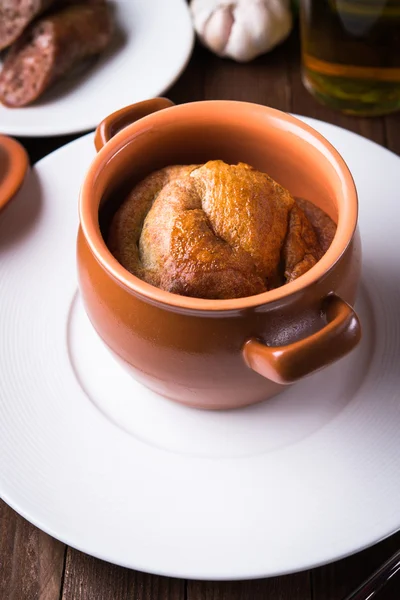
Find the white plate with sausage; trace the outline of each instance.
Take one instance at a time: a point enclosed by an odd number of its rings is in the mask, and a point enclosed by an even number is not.
[[[192,51],[194,34],[187,3],[181,0],[107,0],[112,27],[109,42],[94,39],[93,56],[88,56],[87,45],[88,31],[95,32],[97,11],[101,11],[102,0],[43,0],[43,4],[51,4],[47,11],[36,16],[13,45],[1,54],[0,67],[0,133],[18,136],[54,136],[92,130],[108,114],[125,105],[159,95],[171,86],[185,68]],[[70,24],[70,29],[80,30],[81,40],[71,40],[67,29],[65,11],[69,11],[67,20],[75,19],[77,24]],[[62,76],[53,76],[65,58],[65,53],[72,64]],[[35,99],[35,86],[47,88]],[[74,56],[68,56],[68,49],[61,52],[59,47],[69,45]],[[11,47],[16,56],[12,65],[8,57]],[[7,62],[10,82],[3,83]],[[86,27],[77,11],[84,13],[86,9]],[[99,36],[108,34],[100,23]],[[49,68],[46,82],[42,73]],[[16,105],[10,108],[3,104],[10,102]],[[28,98],[33,98],[27,105],[21,106]],[[10,21],[9,29],[15,25]],[[0,30],[4,41],[5,33]],[[46,44],[46,54],[42,51]]]

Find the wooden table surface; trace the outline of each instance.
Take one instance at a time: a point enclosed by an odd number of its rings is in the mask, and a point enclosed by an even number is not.
[[[278,578],[240,582],[203,582],[179,580],[153,576],[121,568],[87,556],[53,539],[31,525],[0,501],[0,600],[261,600],[341,600],[379,565],[400,547],[400,532],[372,548],[344,560],[318,569]],[[167,95],[177,103],[206,99],[232,99],[255,102],[330,122],[358,133],[400,154],[400,114],[384,118],[358,119],[336,113],[317,104],[303,88],[300,77],[298,37],[295,33],[290,40],[279,48],[247,65],[241,65],[216,58],[198,46],[185,72]],[[22,140],[33,162],[78,136]],[[381,600],[400,600],[400,577],[394,579],[377,598]]]

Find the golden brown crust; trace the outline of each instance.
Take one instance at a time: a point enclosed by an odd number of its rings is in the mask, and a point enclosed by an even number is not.
[[[322,254],[321,248],[314,229],[302,210],[296,203],[290,213],[288,231],[282,251],[283,263],[285,268],[284,275],[286,282],[293,281],[306,272],[318,261]]]
[[[142,279],[144,276],[138,246],[145,218],[150,209],[153,202],[160,192],[169,182],[186,174],[194,167],[182,166],[171,166],[152,173],[134,187],[114,216],[111,225],[108,238],[108,247],[117,260],[129,271]]]
[[[311,268],[322,255],[332,239],[336,228],[327,215],[306,201],[296,201],[291,195],[268,176],[245,164],[228,165],[220,161],[210,161],[203,165],[177,166],[167,167],[150,175],[135,187],[113,218],[108,241],[109,249],[121,264],[131,272],[154,286],[175,293],[196,297],[217,299],[242,297],[261,293],[295,279]],[[311,224],[312,218],[317,226],[322,223],[329,231],[318,235]]]
[[[336,233],[336,225],[332,220],[325,212],[309,201],[301,198],[296,198],[296,203],[304,213],[314,228],[323,254],[327,251]]]
[[[202,208],[212,224],[214,232],[234,248],[241,248],[251,256],[259,276],[265,281],[266,289],[271,288],[271,282],[276,280],[280,256],[280,251],[286,235],[289,210],[294,206],[294,199],[290,194],[267,175],[255,170],[246,164],[228,165],[220,161],[210,161],[192,173],[202,200]]]

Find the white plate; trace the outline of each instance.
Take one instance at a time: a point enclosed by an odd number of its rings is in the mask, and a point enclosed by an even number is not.
[[[372,142],[330,125],[306,119],[339,148],[353,172],[360,194],[360,221],[364,250],[364,271],[358,307],[365,333],[361,345],[350,357],[294,387],[265,404],[241,410],[216,413],[185,408],[154,395],[130,378],[106,351],[89,324],[77,292],[75,256],[78,190],[94,153],[91,135],[81,138],[39,162],[19,194],[0,218],[0,274],[1,296],[0,325],[0,493],[3,499],[34,524],[70,545],[108,561],[146,571],[190,578],[226,579],[271,576],[307,568],[353,553],[396,531],[400,525],[400,379],[399,370],[400,340],[400,250],[399,221],[400,159]]]
[[[194,39],[194,33],[186,0],[110,0],[115,12],[116,32],[111,47],[88,69],[59,83],[34,105],[18,109],[9,109],[0,105],[0,132],[20,136],[49,136],[66,134],[94,129],[104,117],[123,106],[160,95],[173,84],[185,67],[190,57]]]

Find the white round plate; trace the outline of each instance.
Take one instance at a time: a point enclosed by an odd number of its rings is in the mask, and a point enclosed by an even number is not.
[[[211,412],[181,407],[148,391],[126,374],[108,353],[89,324],[77,292],[75,254],[78,191],[86,170],[94,154],[92,134],[60,149],[36,165],[17,197],[0,217],[0,271],[1,299],[0,322],[0,496],[33,524],[74,547],[111,562],[153,573],[204,579],[232,579],[271,576],[312,567],[355,552],[391,534],[400,527],[400,405],[399,398],[400,314],[399,221],[400,159],[383,148],[356,135],[321,122],[305,119],[335,144],[354,173],[360,196],[360,225],[363,242],[363,277],[357,306],[365,333],[361,345],[348,358],[260,405],[235,411]]]
[[[115,14],[116,30],[112,45],[90,67],[74,74],[60,82],[33,105],[24,108],[12,109],[0,105],[0,132],[18,136],[51,136],[91,130],[109,114],[124,106],[160,95],[174,83],[185,67],[192,52],[194,33],[186,0],[109,0]]]

